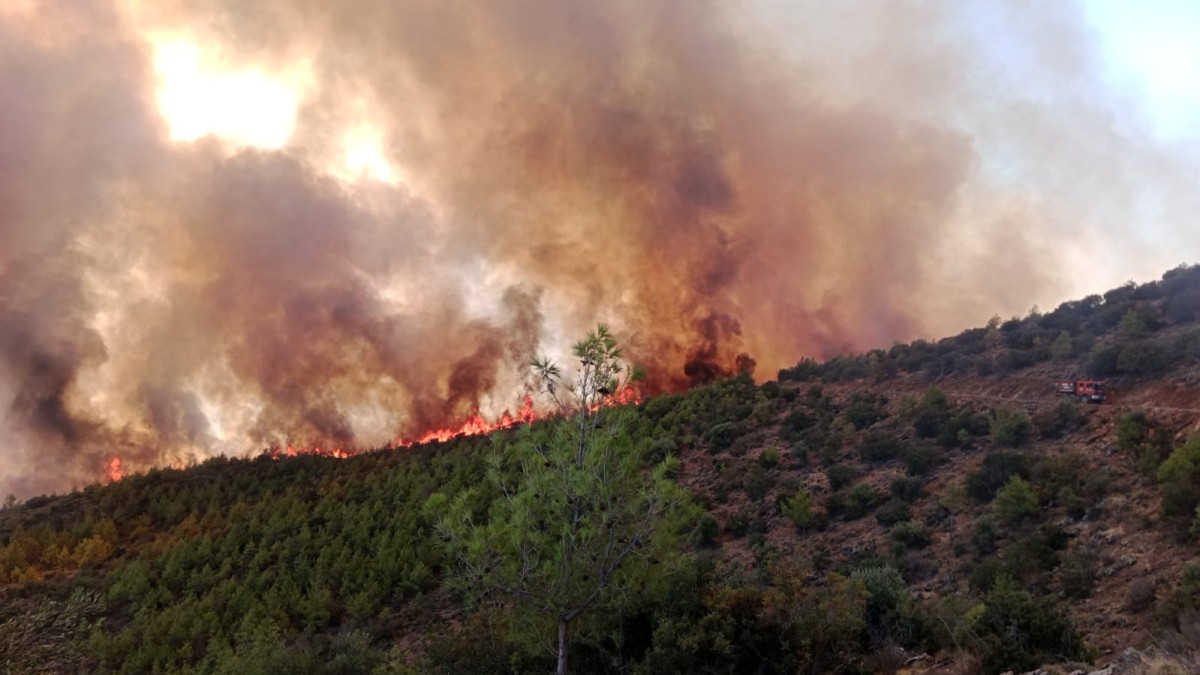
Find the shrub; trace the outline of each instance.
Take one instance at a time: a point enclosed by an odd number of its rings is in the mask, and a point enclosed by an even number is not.
[[[1018,475],[1024,477],[1028,475],[1026,458],[1020,454],[1008,452],[995,452],[987,454],[984,459],[979,469],[970,473],[966,481],[966,488],[969,495],[979,502],[989,502],[1000,488],[1004,486],[1013,475]]]
[[[940,450],[933,447],[921,445],[907,445],[902,458],[907,473],[913,476],[924,475],[935,469],[942,459]]]
[[[985,597],[984,608],[974,626],[985,645],[983,660],[985,673],[993,675],[1009,670],[1016,672],[1030,671],[1044,664],[1084,658],[1083,644],[1069,617],[1048,601],[1036,598],[1010,580],[1000,579]]]
[[[1086,418],[1076,402],[1068,400],[1062,400],[1052,409],[1035,414],[1032,419],[1032,423],[1040,438],[1051,439],[1056,439],[1082,428],[1086,423]]]
[[[845,520],[854,520],[863,516],[878,503],[879,497],[875,489],[868,484],[863,483],[856,486],[852,489],[838,491],[830,495],[826,501],[826,510],[831,517],[836,517]]]
[[[890,528],[889,535],[892,541],[907,548],[923,548],[931,542],[931,531],[926,525],[910,520],[906,520],[897,523]]]
[[[711,427],[705,435],[705,439],[708,443],[710,452],[715,453],[728,449],[740,434],[738,426],[732,422],[721,422]]]
[[[712,514],[708,512],[703,512],[699,517],[695,526],[688,537],[689,543],[696,547],[712,547],[715,543],[715,537],[720,533],[720,525],[716,517]]]
[[[993,441],[999,445],[1007,447],[1018,447],[1028,442],[1032,427],[1029,417],[1024,412],[1005,406],[998,406],[993,411],[990,422],[990,431]]]
[[[770,474],[761,466],[753,466],[750,471],[744,485],[744,491],[751,500],[755,502],[761,501],[766,495],[774,481]]]
[[[996,494],[993,504],[994,511],[1001,520],[1008,523],[1014,523],[1031,517],[1037,514],[1039,510],[1039,505],[1037,496],[1029,483],[1017,475],[1013,475],[1004,486]]]
[[[1168,516],[1193,515],[1200,504],[1200,434],[1192,434],[1185,444],[1174,450],[1158,469],[1157,476],[1160,486],[1163,513]]]
[[[908,503],[897,499],[892,499],[881,506],[876,512],[875,517],[880,524],[886,527],[891,526],[899,522],[911,519],[911,508]]]
[[[850,403],[844,414],[845,418],[858,430],[864,429],[887,416],[883,409],[887,402],[887,398],[879,394],[861,393],[856,393],[851,396]]]
[[[758,458],[759,465],[765,469],[771,469],[775,468],[780,464],[781,460],[780,452],[778,448],[772,446],[764,449],[760,454]]]
[[[792,522],[799,531],[806,531],[811,528],[816,528],[823,524],[820,512],[815,510],[812,495],[806,490],[801,488],[791,497],[784,500],[781,505],[782,514]]]
[[[985,516],[976,521],[971,538],[972,545],[977,555],[986,555],[995,551],[1000,534],[999,530],[995,523],[992,519]]]
[[[919,478],[908,476],[901,476],[892,480],[889,486],[889,492],[894,498],[911,503],[917,500],[922,494],[925,481]]]
[[[858,472],[853,468],[841,463],[837,463],[828,467],[825,471],[826,476],[829,481],[831,489],[835,491],[840,490],[850,484],[858,476]]]
[[[870,462],[882,462],[890,460],[900,455],[904,450],[904,443],[893,434],[882,432],[869,432],[859,447],[859,453],[866,460]]]

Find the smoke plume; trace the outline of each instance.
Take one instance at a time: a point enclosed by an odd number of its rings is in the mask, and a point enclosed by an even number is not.
[[[134,469],[282,446],[364,449],[521,404],[532,356],[567,354],[566,345],[598,321],[608,322],[648,374],[647,393],[679,389],[748,369],[765,378],[798,360],[949,332],[1179,262],[1177,241],[1140,239],[1134,220],[1148,198],[1175,217],[1195,213],[1196,147],[1168,147],[1125,119],[1126,104],[1105,94],[1091,38],[1075,8],[1025,5],[984,15],[954,3],[751,3],[740,9],[712,1],[410,0],[263,0],[252,3],[24,0],[0,11],[0,490],[25,496],[101,478],[112,456]],[[172,82],[163,49],[179,41],[196,46],[206,67],[287,79],[296,98],[282,142],[259,141],[220,131],[185,139],[162,101]],[[375,139],[384,170],[371,175],[346,170],[347,140],[359,131]],[[1104,269],[1116,250],[1138,251],[1143,267],[1114,265],[1084,283],[1069,270],[1082,260]],[[220,103],[248,121],[261,111],[200,97],[185,114]],[[985,34],[1007,42],[990,49]]]

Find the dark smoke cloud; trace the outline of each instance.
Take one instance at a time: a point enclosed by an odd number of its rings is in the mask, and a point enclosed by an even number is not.
[[[97,479],[113,455],[132,468],[285,445],[365,448],[520,404],[531,356],[563,347],[598,320],[610,321],[649,376],[648,392],[673,390],[745,370],[765,376],[798,360],[954,330],[1072,288],[1060,261],[1088,254],[1095,240],[1076,228],[1129,210],[1138,176],[1156,175],[1165,203],[1183,213],[1195,158],[1113,129],[1106,102],[1094,100],[1095,60],[1075,9],[1030,7],[983,17],[954,3],[763,3],[773,25],[796,33],[770,41],[758,15],[715,2],[389,1],[212,3],[170,0],[139,4],[34,1],[0,13],[0,455],[0,488],[25,495]],[[182,34],[229,63],[275,71],[306,63],[312,74],[287,145],[275,150],[247,148],[214,137],[180,144],[158,112],[151,34]],[[339,179],[328,167],[340,157],[342,134],[364,116],[383,130],[387,158],[406,178],[397,184]],[[1000,26],[1030,67],[1015,80],[972,34],[983,22]],[[1127,176],[1104,157],[1130,163]]]

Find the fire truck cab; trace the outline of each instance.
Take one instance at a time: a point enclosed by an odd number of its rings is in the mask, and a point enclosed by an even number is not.
[[[1082,403],[1099,403],[1105,400],[1104,386],[1100,381],[1086,380],[1079,380],[1075,381],[1061,381],[1056,383],[1056,391],[1061,395],[1075,397]]]

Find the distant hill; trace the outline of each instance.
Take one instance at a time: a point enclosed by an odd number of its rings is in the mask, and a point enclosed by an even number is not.
[[[1200,266],[1173,269],[1156,282],[1126,286],[1023,318],[1001,320],[934,342],[921,341],[819,363],[807,359],[760,386],[744,376],[640,403],[634,423],[639,451],[650,466],[672,453],[683,461],[678,478],[699,507],[680,528],[686,542],[663,558],[651,591],[630,601],[622,614],[593,616],[577,633],[574,672],[685,673],[997,673],[1059,663],[1062,671],[1115,661],[1127,647],[1159,650],[1125,668],[1198,667],[1200,624],[1200,435]],[[495,613],[473,612],[440,585],[447,563],[423,504],[434,491],[453,494],[483,481],[486,455],[520,441],[522,428],[339,459],[314,456],[211,460],[186,470],[160,469],[67,494],[6,504],[0,516],[0,672],[461,673],[550,672],[554,657]],[[1054,394],[1054,380],[1086,377],[1104,380],[1109,400],[1087,405]],[[484,515],[492,495],[482,492],[476,508]]]

